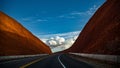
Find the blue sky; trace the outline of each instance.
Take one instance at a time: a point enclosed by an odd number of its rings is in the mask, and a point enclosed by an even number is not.
[[[0,9],[1,10],[9,15],[14,18],[22,24],[34,34],[35,32],[35,34],[39,33],[43,34],[54,33],[61,33],[75,31],[82,30],[82,29],[88,20],[91,16],[91,14],[87,15],[88,14],[84,15],[85,14],[81,15],[79,14],[80,12],[85,13],[85,12],[90,10],[90,8],[94,8],[94,7],[94,5],[96,9],[98,7],[106,0],[1,0],[0,5],[1,6]],[[92,10],[94,14],[94,9],[93,10]],[[72,13],[76,13],[77,14],[72,14]]]
[[[62,34],[63,36],[66,32],[67,34],[72,32],[75,33],[76,31],[79,32],[81,31],[87,22],[94,13],[105,1],[106,0],[1,0],[0,3],[0,10],[4,12],[15,19],[19,22],[35,35],[41,38],[42,38],[46,39],[45,35],[49,36],[48,35],[52,36],[58,34]]]

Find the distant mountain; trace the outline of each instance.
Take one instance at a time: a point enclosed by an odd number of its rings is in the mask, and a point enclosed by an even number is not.
[[[120,55],[120,0],[107,0],[97,11],[93,16],[88,22],[84,28],[76,41],[73,45],[73,46],[63,52],[71,52],[86,53],[90,53],[105,54],[109,54]]]
[[[0,56],[7,55],[19,55],[34,54],[38,54],[43,53],[41,54],[46,53],[51,53],[51,51],[49,47],[36,37],[29,31],[19,23],[15,20],[9,16],[5,14],[2,12],[0,12]]]

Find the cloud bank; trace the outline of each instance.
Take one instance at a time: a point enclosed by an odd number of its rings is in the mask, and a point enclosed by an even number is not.
[[[48,41],[47,39],[45,43],[50,46],[53,52],[64,50],[72,46],[72,45],[75,41],[77,38],[77,36],[75,36],[68,38],[65,39],[64,37],[56,36],[54,37],[48,38]],[[58,48],[59,48],[59,49],[58,50]]]
[[[38,36],[42,41],[48,45],[49,45],[53,52],[55,52],[59,51],[64,50],[72,46],[73,42],[74,43],[78,36],[80,32],[81,31],[73,31],[75,32],[70,32],[66,33],[56,34],[44,35],[40,35]]]

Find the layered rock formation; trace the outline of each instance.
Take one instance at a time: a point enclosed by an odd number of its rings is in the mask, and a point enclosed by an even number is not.
[[[85,53],[90,53],[105,54],[109,54],[120,55],[120,0],[107,0],[97,11],[93,16],[88,22],[84,28],[76,41],[73,45],[73,46],[63,52],[70,52]]]
[[[43,53],[41,54],[46,53],[51,53],[51,51],[49,47],[36,37],[24,27],[19,23],[15,20],[10,17],[2,12],[0,12],[0,56],[7,55],[19,55],[34,54],[38,54]]]

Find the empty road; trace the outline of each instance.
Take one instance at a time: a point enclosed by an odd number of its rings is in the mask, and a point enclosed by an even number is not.
[[[70,57],[68,56],[70,55],[64,54],[54,54],[47,57],[43,58],[38,57],[26,58],[22,59],[14,60],[9,61],[0,63],[0,68],[94,68],[92,66],[88,64],[81,61],[76,60]]]

